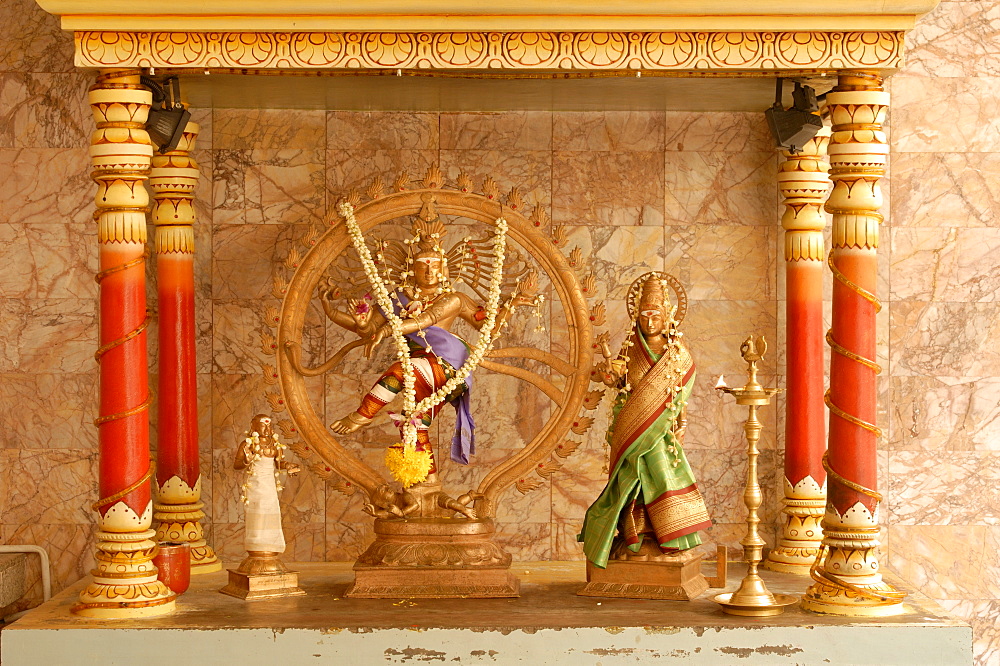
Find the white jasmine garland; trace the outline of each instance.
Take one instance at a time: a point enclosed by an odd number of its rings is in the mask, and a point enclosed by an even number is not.
[[[490,349],[498,328],[496,320],[499,311],[500,293],[505,255],[507,223],[502,217],[495,221],[496,232],[493,241],[495,256],[486,306],[486,316],[479,341],[454,377],[432,394],[416,405],[415,374],[406,340],[402,332],[402,319],[392,306],[392,297],[374,262],[355,217],[353,204],[345,202],[340,204],[339,211],[344,219],[353,244],[358,254],[379,306],[388,321],[403,373],[403,385],[402,427],[404,447],[411,448],[415,447],[417,439],[416,415],[427,412],[445,400],[478,366]],[[404,271],[401,277],[406,278],[413,271]]]

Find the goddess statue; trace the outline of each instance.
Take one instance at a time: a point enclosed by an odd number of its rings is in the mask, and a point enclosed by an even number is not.
[[[601,343],[605,359],[597,368],[605,385],[618,389],[607,434],[610,451],[610,477],[603,492],[587,511],[581,535],[586,557],[594,565],[603,569],[611,560],[658,560],[665,555],[692,548],[702,542],[697,532],[712,525],[681,444],[686,426],[686,405],[695,381],[695,364],[677,329],[676,308],[671,306],[662,274],[648,273],[635,281],[629,291],[628,306],[633,328],[614,359],[606,341]]]
[[[399,282],[389,293],[395,313],[402,319],[400,331],[406,339],[409,360],[415,372],[414,386],[417,403],[432,395],[454,378],[470,356],[470,345],[452,330],[458,319],[480,332],[488,320],[486,307],[452,285],[450,262],[466,262],[468,249],[445,251],[442,245],[446,230],[429,196],[413,221],[413,237],[404,241],[405,253]],[[473,383],[471,374],[462,379],[450,393],[427,411],[409,416],[390,414],[402,431],[402,419],[411,418],[416,429],[416,450],[425,460],[414,464],[407,460],[403,442],[390,446],[385,459],[394,477],[404,486],[437,486],[437,464],[428,432],[432,421],[446,401],[456,409],[456,426],[450,449],[451,460],[466,465],[475,450],[475,426],[470,410],[470,393]],[[370,295],[349,300],[347,312],[334,306],[340,290],[330,281],[320,287],[319,294],[325,313],[336,324],[360,336],[366,358],[392,331],[390,322]],[[425,505],[417,515],[438,512],[457,512],[474,519],[475,511],[466,505],[476,497],[468,492],[456,501],[437,490],[422,501],[407,492],[394,494],[386,487],[375,494],[383,501],[366,504],[365,511],[377,517],[405,517]],[[337,434],[349,434],[372,423],[379,411],[404,389],[404,364],[401,358],[390,365],[364,397],[356,410],[335,421],[330,427]],[[500,305],[495,316],[493,338],[517,307],[538,304],[533,275],[528,275]],[[391,281],[391,260],[386,262],[383,244],[374,262],[383,266]],[[503,252],[493,260],[503,262]]]

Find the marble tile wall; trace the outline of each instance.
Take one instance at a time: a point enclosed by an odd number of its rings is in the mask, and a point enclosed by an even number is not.
[[[204,176],[199,187],[197,307],[200,420],[209,536],[225,559],[240,557],[242,538],[236,476],[231,469],[232,446],[255,412],[267,410],[259,337],[270,296],[272,266],[283,259],[309,223],[322,220],[342,192],[361,188],[377,174],[390,183],[401,170],[419,175],[435,164],[452,180],[463,170],[477,181],[491,174],[504,189],[516,185],[530,203],[544,205],[593,267],[616,345],[625,319],[622,299],[631,281],[648,269],[671,271],[687,286],[692,303],[684,328],[700,369],[686,448],[717,522],[706,540],[734,548],[742,534],[742,413],[710,391],[716,375],[742,376],[737,345],[752,330],[778,343],[783,337],[783,292],[775,153],[758,114],[630,113],[373,113],[217,109],[195,110],[202,129],[196,154]],[[879,322],[880,353],[888,370],[880,386],[887,437],[881,451],[888,565],[975,625],[978,663],[1000,664],[998,572],[1000,435],[1000,316],[996,306],[1000,237],[1000,137],[995,116],[1000,60],[995,48],[1000,3],[945,0],[909,37],[909,64],[891,81],[892,185],[882,251],[882,294],[887,306]],[[0,5],[0,422],[0,537],[6,543],[44,543],[52,556],[57,589],[89,571],[93,524],[86,505],[96,496],[95,367],[96,295],[87,142],[90,124],[84,95],[90,80],[73,69],[70,41],[32,0],[8,0]],[[575,538],[584,510],[604,485],[603,410],[583,445],[545,485],[524,496],[510,490],[499,516],[502,539],[518,560],[581,558]],[[372,536],[358,496],[345,497],[307,473],[289,483],[283,499],[290,560],[347,560],[356,556]],[[504,440],[504,446],[487,446],[469,468],[446,467],[446,481],[460,487],[474,485],[494,462],[530,438],[546,405],[507,377],[485,377],[475,398],[485,442]],[[354,362],[348,372],[310,384],[315,406],[328,422],[348,411],[374,378],[373,368]],[[766,410],[762,462],[764,538],[773,542],[783,447],[779,409]],[[304,340],[307,356],[326,356],[342,338],[314,312]],[[390,429],[376,428],[353,439],[362,457],[378,467]],[[785,371],[779,342],[765,365],[765,379],[783,385]],[[538,344],[559,350],[558,327]],[[150,369],[156,370],[156,336],[150,336]]]
[[[995,47],[1000,21],[1000,4],[945,0],[910,33],[907,65],[892,80],[892,179],[888,306],[889,311],[888,496],[885,517],[891,545],[889,563],[892,568],[974,626],[976,663],[1000,665],[1000,626],[997,622],[1000,570],[996,549],[1000,531],[1000,422],[997,409],[1000,402],[1000,308],[1000,279],[996,264],[1000,240],[1000,205],[997,198],[1000,133],[995,112],[1000,71],[1000,56]]]

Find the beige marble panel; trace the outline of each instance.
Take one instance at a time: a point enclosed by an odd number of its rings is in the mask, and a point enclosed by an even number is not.
[[[188,107],[191,114],[190,122],[198,124],[200,129],[195,144],[196,152],[205,151],[210,151],[213,146],[213,118],[214,112],[212,108],[206,108]]]
[[[984,553],[988,528],[983,526],[939,525],[898,526],[894,525],[889,528],[891,542],[900,546],[891,548],[887,561],[888,568],[932,598],[953,599],[975,599],[992,598],[995,592],[990,592],[995,583],[984,578]]]
[[[492,150],[499,151],[548,150],[553,147],[553,117],[551,113],[540,111],[516,111],[497,113],[440,113],[440,149],[445,150]]]
[[[1000,451],[1000,378],[968,378],[909,376],[891,378],[890,417],[892,425],[892,441],[889,448],[900,450],[921,450],[937,452],[979,450]]]
[[[48,13],[31,0],[6,0],[0,7],[0,71],[53,72],[69,72],[73,70],[73,42],[70,36],[61,29],[59,18]]]
[[[890,304],[890,371],[893,376],[925,375],[930,376],[1000,376],[1000,349],[992,342],[1000,338],[1000,317],[993,303],[931,303],[911,301],[899,301]]]
[[[686,288],[689,298],[696,300],[771,300],[775,298],[778,253],[775,229],[766,227],[689,225],[685,227],[667,227],[665,270],[677,277]]]
[[[3,542],[7,544],[29,544],[42,546],[49,556],[52,593],[56,594],[90,573],[93,566],[93,535],[96,528],[90,524],[45,524],[28,523],[24,524],[4,524],[2,531]],[[40,569],[37,556],[29,556],[28,561],[27,578],[29,586],[26,594],[32,606],[42,602],[42,591]]]
[[[1000,603],[997,599],[983,600],[939,600],[935,600],[950,613],[961,618],[970,624],[973,629],[973,653],[975,666],[995,666],[1000,663]]]
[[[215,448],[212,453],[213,460],[211,473],[213,490],[211,498],[213,521],[217,526],[226,523],[241,523],[244,518],[244,506],[240,500],[241,494],[241,486],[244,480],[244,471],[234,470],[235,447],[225,449]]]
[[[996,78],[984,76],[960,78],[913,76],[901,74],[894,78],[892,102],[893,126],[893,150],[898,153],[929,152],[988,153],[1000,151],[1000,119],[993,113],[999,89]]]
[[[308,232],[308,225],[270,225],[241,224],[216,226],[212,237],[213,245],[212,297],[216,299],[258,299],[279,307],[281,301],[272,294],[274,276],[278,275],[287,281],[291,279],[292,271],[283,264],[293,246],[304,255],[305,248],[302,242]]]
[[[401,173],[406,173],[415,188],[431,166],[440,166],[439,154],[437,150],[399,150],[366,149],[362,150],[353,149],[349,150],[328,150],[326,155],[327,171],[328,206],[330,213],[334,214],[336,202],[354,191],[364,194],[368,188],[377,178],[381,178],[385,193],[390,193],[397,178]]]
[[[747,408],[736,406],[732,397],[721,395],[714,387],[719,375],[700,372],[688,404],[688,427],[683,446],[687,451],[724,449],[734,452],[745,452],[747,446],[743,427],[747,418]],[[774,450],[779,433],[779,409],[774,401],[772,405],[758,411],[758,418],[764,426],[758,446],[759,450]],[[727,384],[742,386],[746,380],[746,375],[725,373]],[[777,384],[770,382],[769,386]]]
[[[0,303],[0,372],[26,372],[65,373],[88,372],[94,368],[93,352],[97,349],[97,327],[95,302],[91,300],[59,299],[3,299]]]
[[[586,511],[604,490],[608,478],[607,463],[607,448],[604,443],[602,427],[601,437],[589,437],[575,452],[565,459],[564,466],[552,476],[552,516],[554,524],[564,528],[553,533],[554,537],[553,547],[557,556],[564,553],[582,554],[581,547],[576,545],[576,536],[581,529]]]
[[[745,508],[744,510],[744,522],[726,523],[715,522],[708,530],[701,533],[703,543],[701,548],[706,554],[706,559],[714,559],[717,546],[727,546],[727,557],[730,562],[743,560],[743,548],[739,542],[747,535],[747,525],[745,521]],[[768,547],[773,547],[775,542],[776,528],[771,522],[762,522],[758,527],[758,533],[765,542]],[[730,573],[727,587],[733,589],[738,583],[737,577]]]
[[[37,295],[37,267],[32,252],[33,248],[29,239],[26,226],[21,224],[0,223],[0,298],[30,298]]]
[[[213,226],[218,225],[244,224],[246,220],[246,174],[250,166],[250,150],[223,149],[212,151],[212,171],[210,177],[211,186],[212,222]]]
[[[580,561],[585,559],[582,542],[578,541],[577,537],[580,529],[580,523],[553,522],[550,527],[552,550],[551,560],[556,561]]]
[[[665,222],[669,225],[688,225],[692,223],[712,225],[753,225],[776,226],[775,209],[778,197],[775,175],[777,168],[777,152],[669,152],[665,153]]]
[[[18,525],[35,523],[90,524],[94,519],[89,505],[97,499],[97,466],[98,458],[96,450],[66,449],[5,449],[0,452],[0,460],[3,464],[0,473],[0,485],[6,489],[2,502],[2,512],[5,524]]]
[[[939,4],[935,10],[920,18],[915,29],[906,35],[906,64],[901,73],[914,76],[941,77],[992,76],[1000,75],[1000,60],[996,51],[991,48],[1000,29],[1000,9],[993,3],[945,1]]]
[[[515,575],[524,570],[519,568],[519,563],[552,559],[551,534],[551,523],[529,522],[525,521],[514,523],[498,523],[495,539],[513,558],[512,571]]]
[[[975,452],[955,451],[894,451],[889,453],[889,482],[887,504],[887,522],[892,525],[935,525],[1000,524],[1000,494],[997,490],[1000,479],[1000,454],[992,451]]]
[[[893,179],[899,192],[911,192],[916,195],[895,197],[891,204],[893,223],[897,228],[905,226],[922,227],[1000,227],[1000,154],[987,152],[980,153],[972,152],[940,153],[910,153],[893,158]]]
[[[669,111],[665,116],[665,150],[670,151],[709,152],[722,152],[734,154],[749,152],[774,152],[774,144],[765,119],[762,113],[740,113],[730,112],[710,113]]]
[[[747,461],[745,448],[741,450],[703,449],[687,449],[687,456],[713,522],[722,523],[735,523],[745,520],[747,510],[742,498],[746,487]],[[758,457],[758,476],[764,499],[758,511],[762,524],[771,524],[777,515],[777,502],[773,492],[776,469],[775,451],[765,450]]]
[[[342,111],[330,111],[327,115],[327,148],[333,150],[436,150],[439,146],[439,116],[433,113]]]
[[[660,111],[606,111],[602,112],[561,112],[553,114],[553,148],[564,151],[658,151],[664,148],[665,113]]]
[[[453,184],[463,171],[472,181],[474,191],[481,192],[484,181],[488,176],[496,182],[503,196],[516,186],[527,206],[539,205],[550,207],[552,199],[552,155],[549,151],[535,150],[466,149],[458,150],[440,150],[440,168],[448,181]]]
[[[717,378],[720,373],[727,374],[727,383],[733,386],[740,385],[739,381],[746,376],[746,365],[740,355],[740,346],[750,333],[756,336],[764,335],[770,348],[759,365],[761,382],[770,382],[776,370],[776,352],[777,306],[775,302],[757,301],[691,301],[687,317],[681,325],[687,343],[698,366],[699,376]]]
[[[0,74],[0,106],[4,111],[0,118],[0,148],[76,148],[88,146],[93,126],[86,93],[93,80],[89,74],[76,72],[66,74],[10,72]]]
[[[246,223],[295,224],[323,224],[326,214],[325,187],[325,152],[321,150],[276,150],[272,151],[251,151],[250,158],[252,164],[246,173],[245,186],[246,208]]]
[[[253,416],[269,408],[263,394],[272,388],[265,383],[260,372],[252,374],[238,375],[212,374],[212,420],[211,437],[213,450],[224,450],[231,456],[235,455],[236,446],[249,426]],[[217,486],[216,495],[221,490]]]
[[[893,246],[891,268],[893,276],[891,300],[968,302],[994,302],[1000,289],[1000,228],[981,228],[965,229],[951,228],[910,228],[892,229],[891,236]]]
[[[269,309],[276,306],[265,301],[253,300],[221,300],[214,301],[213,310],[214,321],[213,364],[214,372],[233,374],[252,374],[260,371],[263,365],[275,365],[276,329],[269,325],[266,318]],[[301,339],[303,363],[312,366],[322,361],[325,327],[315,320],[307,323]],[[265,347],[265,338],[269,341]]]
[[[93,233],[94,186],[89,177],[90,165],[87,147],[55,149],[40,148],[0,150],[0,173],[4,173],[4,187],[0,188],[0,219],[12,224],[72,224],[86,225],[86,233]]]
[[[625,308],[625,300],[631,284],[642,275],[650,271],[664,271],[663,229],[658,226],[595,226],[583,225],[565,227],[566,243],[561,249],[568,257],[578,246],[581,251],[581,267],[576,274],[581,279],[592,273],[596,279],[596,289],[587,302],[591,305],[602,300],[609,310],[608,323],[600,328],[609,330],[616,340],[623,335],[629,324]],[[612,310],[616,316],[611,316]]]
[[[281,420],[289,418],[284,408],[278,385],[265,383],[262,372],[244,375],[236,374],[230,375],[216,372],[212,376],[212,447],[216,450],[227,450],[233,455],[238,441],[242,439],[253,416],[259,413],[270,413],[275,419]],[[324,388],[322,377],[306,379],[306,389],[314,404],[322,406]],[[278,409],[272,408],[268,397],[269,393],[281,401]]]
[[[37,449],[97,449],[97,429],[92,422],[96,416],[98,389],[96,367],[93,372],[68,374],[41,374],[15,373],[0,375],[0,404],[9,407],[0,411],[0,448]]]
[[[326,112],[318,110],[264,109],[232,109],[216,108],[213,113],[212,134],[212,146],[216,149],[307,149],[322,150],[326,143]]]
[[[354,561],[374,541],[373,518],[363,512],[362,507],[367,498],[360,491],[348,497],[330,488],[327,493],[325,531],[327,548],[325,557],[326,561]]]
[[[664,181],[662,152],[555,151],[552,158],[553,202],[552,218],[559,224],[609,226],[646,226],[657,228],[663,223],[663,193]]]

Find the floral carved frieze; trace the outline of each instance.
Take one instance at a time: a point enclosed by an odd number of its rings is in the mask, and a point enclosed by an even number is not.
[[[315,32],[301,33],[254,32],[92,32],[75,32],[76,64],[82,67],[132,67],[306,69],[636,70],[721,71],[848,69],[897,69],[903,62],[903,32],[574,32],[364,33]]]

